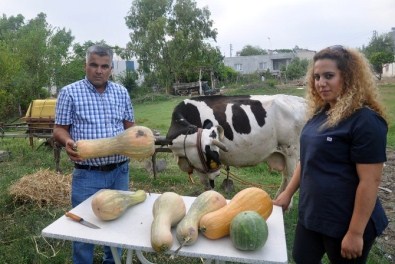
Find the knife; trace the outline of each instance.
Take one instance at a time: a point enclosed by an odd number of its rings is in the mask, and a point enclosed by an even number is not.
[[[70,212],[66,212],[65,215],[66,216],[77,222],[81,223],[81,224],[91,228],[98,229],[100,229],[101,228],[91,223],[76,215]]]

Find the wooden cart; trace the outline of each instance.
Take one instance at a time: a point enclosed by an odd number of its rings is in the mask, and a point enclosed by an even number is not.
[[[54,154],[54,158],[57,172],[61,171],[60,170],[60,158],[61,146],[57,144],[53,137],[53,131],[55,123],[55,113],[56,99],[42,99],[38,100],[33,100],[30,105],[23,120],[25,120],[27,126],[27,130],[26,132],[29,138],[30,144],[33,148],[34,144],[33,138],[38,138],[45,139],[48,144],[53,148]]]

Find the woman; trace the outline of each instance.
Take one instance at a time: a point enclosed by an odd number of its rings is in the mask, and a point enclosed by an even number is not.
[[[366,59],[359,51],[339,46],[331,46],[320,51],[313,57],[313,63],[307,75],[307,96],[308,106],[307,122],[301,133],[300,141],[301,145],[300,160],[295,170],[293,177],[285,190],[277,198],[273,203],[287,209],[294,193],[299,189],[299,210],[293,250],[293,257],[296,263],[320,263],[325,252],[332,263],[365,263],[375,239],[386,227],[389,222],[377,197],[384,162],[386,161],[386,136],[388,128],[383,107],[379,101],[374,76]]]

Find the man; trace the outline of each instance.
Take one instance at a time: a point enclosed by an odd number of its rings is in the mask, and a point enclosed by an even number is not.
[[[109,80],[112,70],[113,51],[106,46],[94,45],[87,49],[85,66],[86,78],[68,85],[62,88],[57,99],[54,135],[55,140],[64,146],[68,155],[75,165],[73,173],[71,194],[72,206],[76,206],[101,189],[107,189],[128,190],[129,184],[129,159],[121,155],[114,155],[105,157],[82,160],[75,148],[76,141],[83,139],[91,139],[111,137],[115,136],[134,124],[134,113],[131,101],[126,88]],[[73,242],[73,264],[88,264],[93,262],[94,245],[80,242]],[[109,247],[104,247],[103,263],[115,263]],[[121,249],[117,250],[121,253]]]

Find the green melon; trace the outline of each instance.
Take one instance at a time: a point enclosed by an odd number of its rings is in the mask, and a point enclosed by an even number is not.
[[[252,251],[257,250],[262,248],[266,242],[268,237],[268,227],[266,222],[264,218],[255,211],[243,211],[238,214],[232,219],[230,227],[230,237],[233,244],[237,249],[247,251]]]

